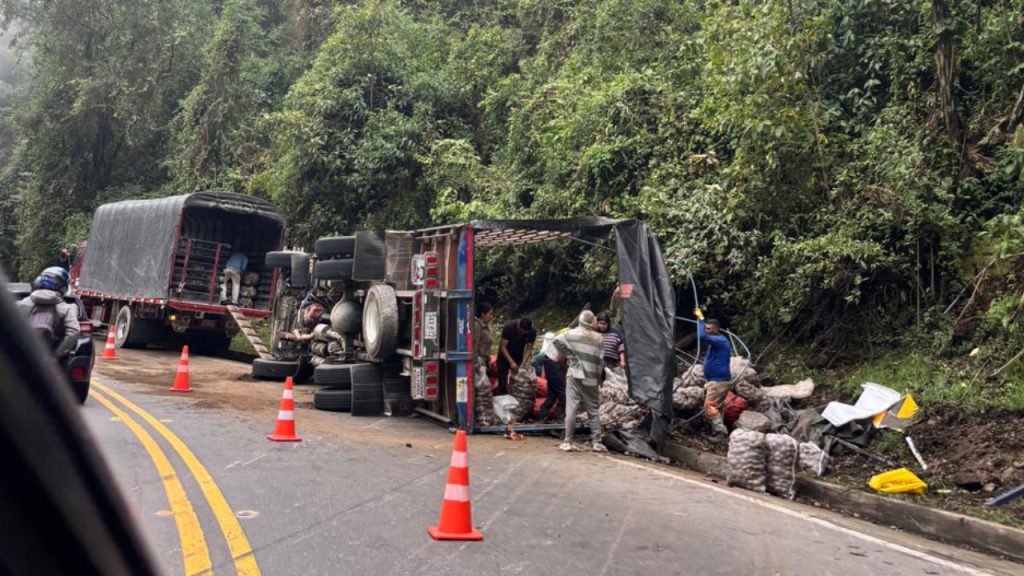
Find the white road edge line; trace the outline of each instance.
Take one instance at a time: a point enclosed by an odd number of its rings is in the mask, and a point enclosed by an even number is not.
[[[702,482],[639,463],[631,462],[608,456],[602,457],[617,463],[653,473],[735,498],[797,518],[803,519],[811,522],[883,547],[929,562],[964,573],[976,576],[993,576],[992,573],[961,565],[899,544],[895,544],[874,536],[868,535],[814,516],[766,501],[762,499]]]

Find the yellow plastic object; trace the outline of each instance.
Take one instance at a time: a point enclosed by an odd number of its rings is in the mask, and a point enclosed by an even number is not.
[[[868,482],[869,486],[878,492],[890,494],[901,493],[910,493],[923,494],[929,486],[919,478],[912,472],[906,468],[900,468],[875,475]]]

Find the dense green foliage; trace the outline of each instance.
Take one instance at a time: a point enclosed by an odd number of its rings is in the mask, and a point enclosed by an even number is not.
[[[38,268],[61,244],[83,239],[93,207],[109,200],[219,186],[275,199],[286,213],[294,243],[307,246],[319,235],[365,225],[397,228],[479,217],[567,216],[585,213],[646,219],[659,236],[681,282],[692,271],[711,309],[752,336],[811,344],[828,364],[868,342],[890,346],[901,334],[931,356],[960,357],[983,343],[969,370],[991,376],[1024,345],[1016,320],[1024,299],[1020,198],[1024,173],[1024,6],[1021,0],[960,1],[792,0],[788,2],[639,0],[358,1],[302,0],[0,0],[3,18],[18,26],[19,44],[34,64],[31,82],[20,91],[0,90],[0,228],[0,258],[25,275]],[[496,296],[522,302],[554,294],[572,303],[608,289],[607,256],[575,248],[543,256],[550,266],[536,271],[535,252],[510,256],[512,266],[488,269],[491,278],[513,276]]]

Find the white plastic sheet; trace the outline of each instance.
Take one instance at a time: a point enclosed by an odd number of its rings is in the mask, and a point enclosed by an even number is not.
[[[863,390],[855,405],[850,405],[839,402],[830,402],[822,413],[823,417],[835,426],[840,427],[852,421],[869,418],[887,410],[900,400],[902,396],[899,392],[879,384],[869,382],[862,385]]]

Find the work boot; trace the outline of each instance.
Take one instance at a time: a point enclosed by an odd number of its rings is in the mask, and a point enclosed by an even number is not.
[[[729,437],[729,433],[728,429],[725,425],[722,416],[717,416],[719,417],[709,419],[712,426],[713,432],[709,439],[713,443],[722,443],[727,441]]]

